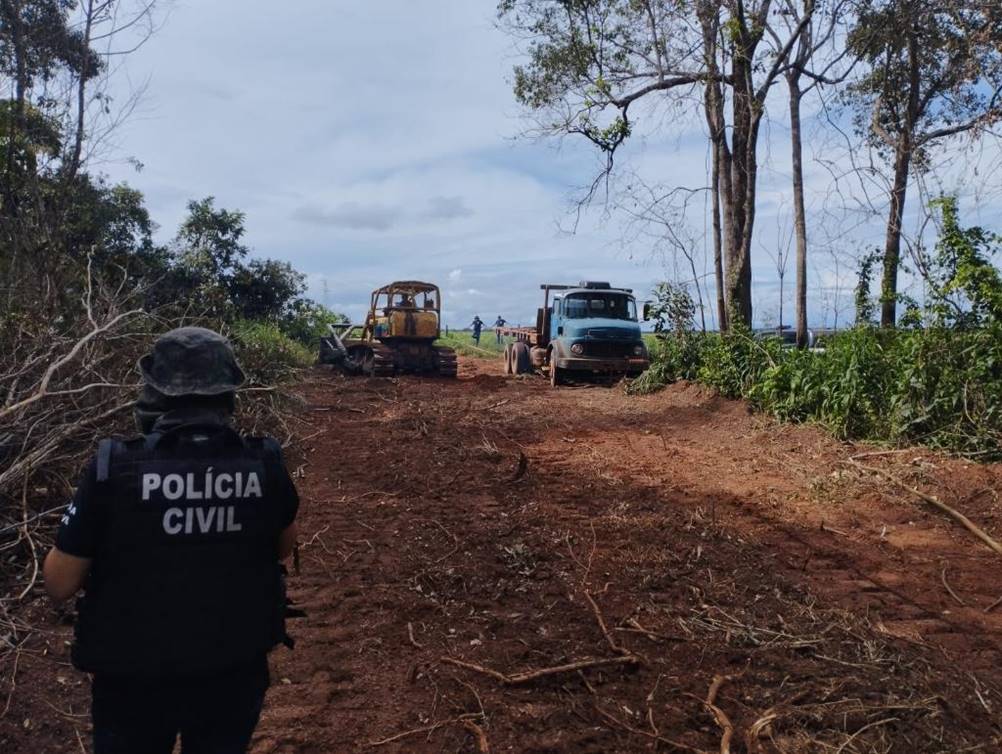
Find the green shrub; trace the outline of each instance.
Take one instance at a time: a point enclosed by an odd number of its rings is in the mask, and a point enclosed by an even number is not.
[[[333,311],[315,301],[304,299],[296,299],[287,309],[278,321],[281,331],[289,337],[311,349],[318,349],[320,338],[329,335],[329,325],[348,321],[346,316]]]
[[[747,396],[757,407],[785,420],[819,422],[840,438],[859,437],[886,439],[889,390],[895,368],[894,335],[870,328],[859,328],[828,339],[823,352],[784,350],[776,355],[776,363],[762,372],[760,377],[749,389]],[[889,353],[887,341],[892,345]]]
[[[685,338],[659,338],[650,349],[652,364],[648,371],[629,385],[630,394],[647,394],[678,380],[695,378],[728,397],[748,399],[756,408],[785,421],[818,423],[841,439],[865,439],[895,443],[921,444],[981,458],[1002,458],[1002,326],[994,325],[971,331],[940,328],[890,331],[864,326],[826,338],[823,351],[783,349],[777,339],[757,340],[742,332],[727,334],[691,334]]]
[[[247,375],[249,382],[260,384],[271,385],[288,381],[300,370],[315,363],[316,354],[300,342],[289,337],[275,324],[264,322],[238,321],[230,325],[230,336],[235,348],[239,360]]]
[[[757,340],[745,329],[735,329],[727,333],[708,337],[706,347],[702,349],[697,377],[702,382],[716,389],[723,395],[730,398],[745,397],[766,370],[777,363],[781,353],[781,344],[777,339]]]
[[[899,367],[896,371],[889,411],[892,435],[912,441],[971,455],[999,457],[1002,438],[1002,326],[996,325],[968,332],[940,328],[901,334]]]

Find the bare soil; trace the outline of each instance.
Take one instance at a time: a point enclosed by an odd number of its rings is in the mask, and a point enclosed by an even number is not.
[[[273,684],[252,750],[255,754],[331,752],[923,752],[1002,751],[1002,691],[996,675],[1002,659],[1002,606],[987,610],[1002,593],[1002,559],[953,522],[889,483],[848,465],[848,457],[878,449],[838,443],[818,429],[777,424],[694,385],[678,384],[654,396],[629,398],[618,386],[551,388],[541,378],[503,378],[494,362],[464,360],[459,380],[360,380],[318,371],[302,387],[310,424],[291,459],[302,498],[300,571],[290,579],[292,597],[308,616],[290,623],[298,647],[273,654]],[[89,752],[86,679],[67,666],[68,619],[38,595],[16,614],[38,630],[0,661],[0,752]],[[865,460],[941,498],[1002,539],[1002,466],[978,465],[917,449],[869,456]]]

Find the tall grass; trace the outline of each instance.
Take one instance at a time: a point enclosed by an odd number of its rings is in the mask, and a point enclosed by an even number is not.
[[[437,341],[438,345],[446,346],[452,348],[460,355],[473,358],[496,359],[503,353],[505,346],[505,340],[498,344],[493,329],[485,329],[482,333],[479,345],[475,343],[471,331],[451,331],[447,334],[443,331],[441,338]]]

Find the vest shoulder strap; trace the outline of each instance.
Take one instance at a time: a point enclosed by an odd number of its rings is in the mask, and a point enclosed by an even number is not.
[[[107,481],[109,474],[110,464],[114,441],[110,438],[105,438],[99,441],[97,454],[96,467],[96,481],[101,482]]]
[[[141,437],[124,441],[114,438],[105,438],[99,441],[96,460],[96,482],[108,482],[113,461],[117,455],[121,455],[141,449],[145,447],[146,438]]]

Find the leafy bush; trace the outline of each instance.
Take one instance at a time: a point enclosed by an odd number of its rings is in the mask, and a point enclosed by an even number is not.
[[[867,328],[860,328],[829,338],[823,352],[786,350],[779,353],[776,363],[762,373],[760,378],[748,391],[747,396],[758,407],[788,421],[814,421],[822,424],[840,438],[867,437],[882,439],[887,414],[889,391],[895,369],[894,334]]]
[[[299,370],[314,364],[315,356],[312,350],[287,335],[275,324],[256,321],[239,321],[230,325],[230,337],[234,345],[239,360],[251,383],[270,385],[287,381]]]
[[[694,320],[695,306],[686,288],[669,282],[663,282],[653,290],[654,300],[647,312],[654,322],[655,336],[647,339],[651,365],[640,377],[628,384],[627,391],[632,394],[645,394],[654,392],[664,385],[682,379],[695,380],[702,361],[702,352],[712,336],[694,331]]]
[[[317,349],[320,338],[329,334],[329,325],[348,321],[346,316],[331,310],[320,304],[308,299],[298,299],[291,304],[278,322],[280,328],[287,336],[311,349]]]
[[[841,439],[857,438],[898,443],[917,443],[983,458],[1002,458],[1002,325],[993,325],[972,332],[940,328],[890,331],[861,327],[826,338],[824,351],[782,349],[776,340],[757,341],[744,334],[710,334],[692,339],[697,345],[682,353],[677,340],[662,340],[652,352],[652,368],[630,386],[633,393],[647,393],[695,373],[698,379],[728,397],[748,399],[756,408],[786,421],[819,423]]]

